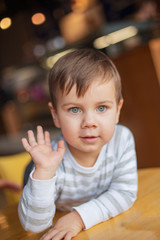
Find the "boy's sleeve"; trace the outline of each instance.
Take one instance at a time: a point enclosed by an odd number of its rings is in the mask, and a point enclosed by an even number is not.
[[[23,190],[23,192],[19,202],[18,211],[20,221],[25,230],[32,232],[40,232],[52,225],[52,222],[55,212],[54,196],[56,176],[51,179],[47,180],[41,180],[33,179],[32,176],[34,169],[31,173],[27,183]]]
[[[129,209],[133,204],[136,199],[137,195],[137,165],[135,147],[134,143],[134,139],[130,131],[128,131],[129,133],[126,141],[123,141],[122,150],[119,151],[119,159],[116,164],[111,183],[109,189],[105,192],[95,199],[89,201],[79,206],[74,208],[80,215],[85,225],[85,229],[88,229],[93,226],[99,223],[107,220]]]

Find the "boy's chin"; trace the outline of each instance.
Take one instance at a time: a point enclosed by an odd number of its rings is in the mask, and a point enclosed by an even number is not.
[[[74,147],[70,147],[72,148],[69,147],[70,151],[72,152],[70,153],[75,152],[76,152],[80,154],[94,154],[95,153],[96,154],[100,152],[103,146],[99,146],[99,147],[92,145],[88,145],[84,147],[76,147],[78,148]]]

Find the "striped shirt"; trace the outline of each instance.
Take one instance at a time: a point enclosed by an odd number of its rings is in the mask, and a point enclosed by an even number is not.
[[[133,204],[136,199],[137,193],[137,166],[134,139],[132,134],[129,129],[121,125],[117,125],[112,139],[105,145],[103,147],[93,167],[83,167],[76,162],[69,150],[65,142],[66,148],[64,157],[56,172],[56,176],[48,180],[41,180],[33,179],[32,176],[34,169],[30,175],[28,182],[24,188],[19,204],[18,210],[21,223],[26,230],[33,232],[40,232],[52,225],[52,221],[55,214],[56,209],[63,211],[71,211],[75,209],[81,217],[84,223],[86,229],[88,229],[96,224],[107,220],[129,209]],[[57,144],[58,140],[52,143],[53,149],[57,149]],[[62,135],[60,138],[63,139]]]

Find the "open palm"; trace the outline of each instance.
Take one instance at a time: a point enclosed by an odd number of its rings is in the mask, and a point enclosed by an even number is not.
[[[51,146],[51,144],[50,135],[48,131],[43,132],[42,126],[38,126],[37,129],[37,142],[36,140],[33,131],[31,130],[28,131],[28,141],[26,138],[22,138],[22,142],[23,146],[25,149],[31,156],[34,162],[36,169],[36,171],[47,173],[49,173],[50,177],[54,177],[56,170],[63,158],[63,157],[65,150],[64,143],[63,141],[59,141],[57,148],[57,150],[53,150]]]

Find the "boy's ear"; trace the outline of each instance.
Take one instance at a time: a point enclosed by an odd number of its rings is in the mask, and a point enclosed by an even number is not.
[[[60,128],[60,125],[57,113],[56,109],[54,108],[51,102],[49,102],[48,105],[49,108],[51,113],[52,117],[54,123],[57,128]]]
[[[116,125],[119,121],[119,118],[121,109],[123,105],[124,100],[122,99],[121,99],[117,107],[117,112],[116,121]]]

